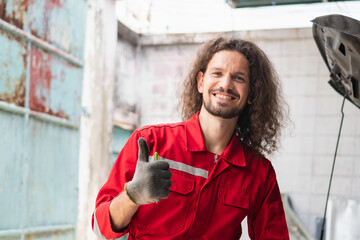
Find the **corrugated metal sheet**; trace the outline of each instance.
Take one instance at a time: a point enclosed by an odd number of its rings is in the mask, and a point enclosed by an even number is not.
[[[0,0],[0,135],[0,214],[0,239],[75,239],[76,222],[77,218],[79,134],[79,122],[81,114],[81,99],[83,70],[82,61],[83,55],[87,4],[85,0],[70,1],[60,0]]]
[[[31,62],[30,85],[30,109],[63,118],[73,120],[78,120],[80,116],[80,110],[82,82],[77,79],[82,79],[82,70],[58,57],[52,55],[35,47],[31,48]]]
[[[54,0],[35,0],[31,1],[25,0],[0,0],[0,18],[9,23],[33,35],[50,43],[58,48],[70,53],[79,59],[83,59],[83,41],[78,41],[84,39],[84,21],[86,14],[84,8],[86,1],[82,0],[76,1]]]
[[[0,44],[1,48],[0,61],[0,100],[16,104],[16,105],[24,107],[25,101],[25,84],[26,78],[27,60],[27,52],[26,48],[27,44],[18,37],[15,37],[9,33],[5,32],[0,29]]]
[[[29,160],[28,165],[29,174],[27,178],[27,192],[28,210],[25,215],[28,222],[28,227],[65,223],[75,225],[76,221],[77,203],[77,178],[78,170],[77,165],[79,142],[79,131],[74,129],[66,128],[32,118],[30,118],[28,128],[28,138],[26,141],[32,145],[27,145],[28,149],[28,156]]]
[[[20,227],[19,217],[22,213],[22,209],[18,206],[22,206],[22,202],[24,198],[23,193],[23,182],[21,177],[24,171],[23,156],[23,148],[19,147],[24,145],[23,139],[24,125],[25,120],[23,116],[18,114],[11,114],[6,112],[0,111],[0,135],[1,133],[0,142],[0,198],[0,210],[2,218],[0,218],[0,229],[8,229]]]

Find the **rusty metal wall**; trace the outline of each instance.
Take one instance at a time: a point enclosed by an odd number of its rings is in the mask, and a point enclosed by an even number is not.
[[[75,239],[77,213],[78,187],[79,129],[83,73],[83,57],[87,4],[87,0],[0,0],[0,214],[0,239]]]

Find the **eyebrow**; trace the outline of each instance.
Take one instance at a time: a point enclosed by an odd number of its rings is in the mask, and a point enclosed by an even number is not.
[[[233,74],[230,75],[241,75],[247,77],[249,76],[245,73],[243,72],[236,72]],[[210,70],[223,70],[223,68],[219,67],[214,67],[210,68]]]

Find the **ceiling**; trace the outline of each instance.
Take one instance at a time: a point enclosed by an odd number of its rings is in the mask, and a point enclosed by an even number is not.
[[[237,8],[233,8],[224,0],[122,0],[117,0],[116,9],[118,19],[132,30],[138,33],[145,34],[181,33],[204,32],[216,32],[267,29],[295,28],[312,27],[311,20],[319,16],[331,14],[340,14],[351,17],[356,19],[360,19],[360,1],[346,1],[322,3],[314,3],[255,7]]]

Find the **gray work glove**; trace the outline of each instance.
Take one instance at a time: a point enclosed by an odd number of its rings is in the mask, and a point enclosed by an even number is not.
[[[148,204],[155,202],[159,202],[160,200],[169,196],[169,190],[172,184],[170,179],[172,175],[171,171],[169,169],[169,163],[161,160],[149,163],[149,150],[147,142],[144,138],[138,138],[138,145],[139,148],[138,153],[138,159],[134,176],[132,180],[126,184],[126,190],[128,195],[135,203],[139,205]]]

